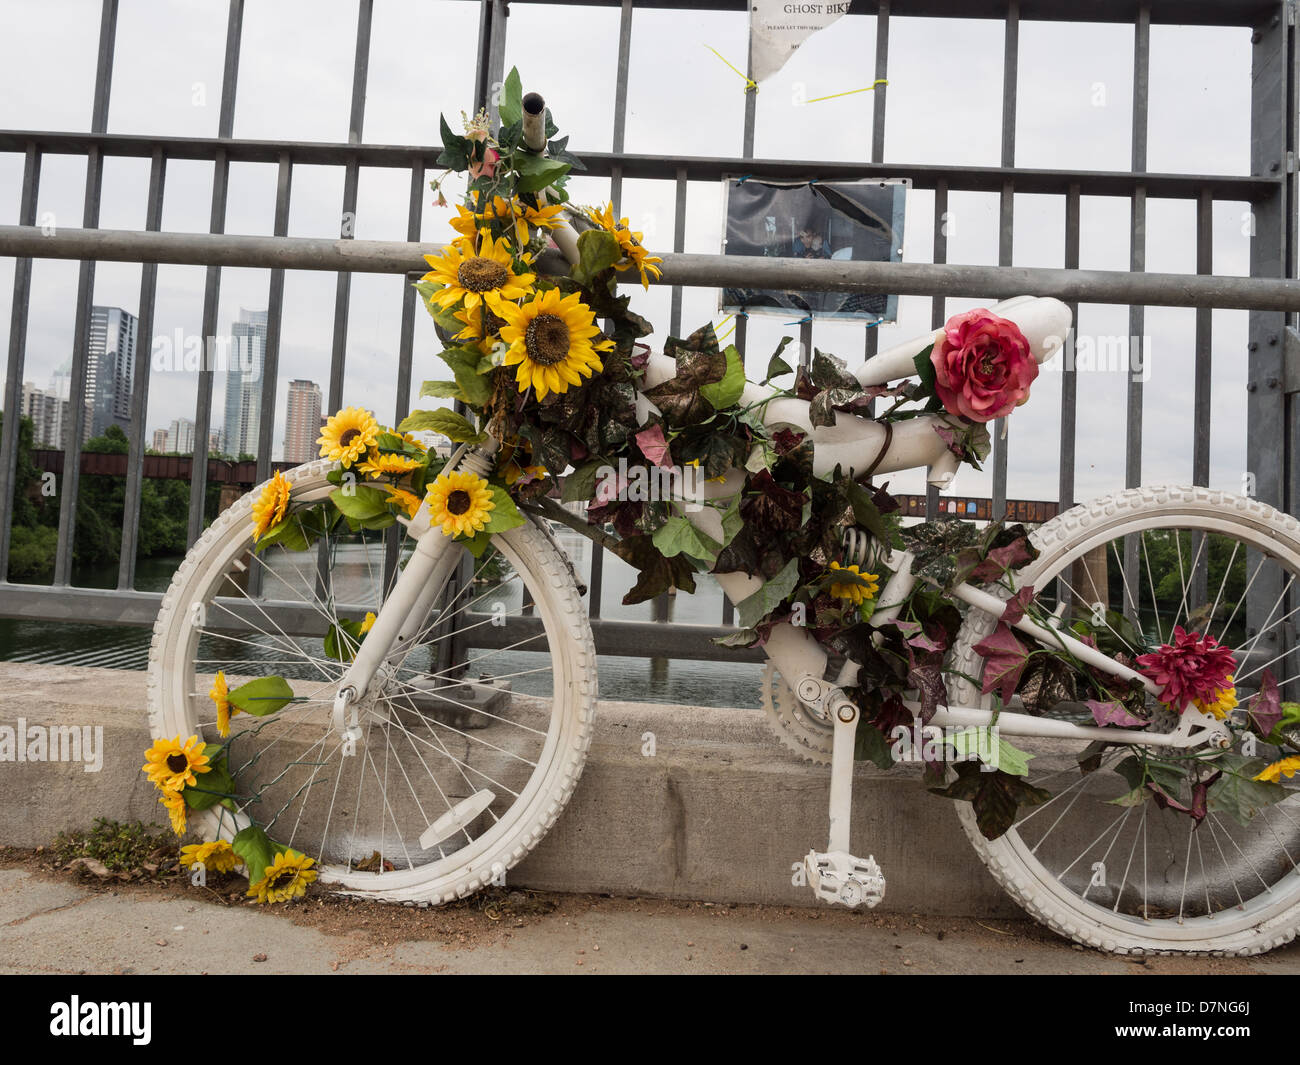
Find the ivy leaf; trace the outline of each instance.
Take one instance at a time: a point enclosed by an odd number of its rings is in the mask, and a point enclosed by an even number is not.
[[[363,522],[375,519],[389,513],[385,493],[370,485],[357,484],[348,488],[340,488],[332,490],[329,498],[336,508],[346,517],[354,521]]]
[[[1098,726],[1139,727],[1147,726],[1148,722],[1144,719],[1131,714],[1122,704],[1116,701],[1085,700],[1085,704],[1093,715],[1095,721]]]
[[[469,405],[480,408],[487,404],[492,395],[491,364],[475,347],[451,347],[441,352],[440,356],[453,372],[461,396]]]
[[[261,717],[271,714],[293,701],[294,693],[286,679],[281,676],[269,676],[250,681],[231,691],[228,696],[230,704],[251,715]]]
[[[570,164],[541,155],[516,153],[515,157],[518,174],[517,191],[521,193],[535,193],[547,188],[565,176],[571,168]]]
[[[258,540],[255,546],[255,553],[260,553],[272,545],[279,544],[287,550],[294,551],[306,550],[310,545],[310,541],[302,526],[301,519],[296,515],[289,515],[285,519],[268,529]]]
[[[738,623],[744,628],[752,628],[769,613],[785,601],[794,590],[799,580],[798,558],[791,558],[776,576],[764,583],[762,587],[735,606]]]
[[[663,425],[654,424],[638,432],[634,436],[638,447],[647,460],[656,467],[673,467],[673,462],[669,449],[669,445],[664,435]]]
[[[1015,822],[1018,810],[1023,806],[1038,806],[1051,800],[1051,793],[1031,785],[1020,776],[1010,774],[1000,769],[990,772],[984,771],[978,763],[968,761],[955,764],[955,769],[959,777],[945,788],[930,788],[932,793],[952,799],[970,802],[981,834],[987,839],[995,839],[1003,835]]]
[[[445,408],[426,411],[414,411],[396,427],[399,432],[435,431],[456,442],[477,443],[484,439],[484,434],[477,432],[463,416]]]
[[[744,365],[735,346],[731,344],[724,352],[726,359],[726,370],[721,382],[701,386],[700,393],[716,410],[722,410],[736,404],[741,397],[746,383]]]
[[[604,229],[593,229],[582,233],[578,238],[579,261],[571,268],[571,276],[585,287],[590,286],[597,276],[614,266],[623,256],[621,247],[613,234]]]
[[[1268,737],[1282,720],[1283,712],[1278,685],[1271,671],[1265,667],[1263,671],[1259,690],[1251,700],[1248,709],[1248,719],[1253,729],[1262,737]]]
[[[785,362],[781,357],[784,350],[794,339],[790,336],[783,336],[776,350],[769,361],[762,384],[766,384],[775,378],[794,373],[794,369]]]
[[[999,622],[993,634],[975,646],[974,650],[985,657],[985,663],[981,692],[986,693],[998,690],[1004,705],[1009,703],[1028,661],[1028,652],[1005,623]]]
[[[871,493],[866,488],[849,478],[847,482],[847,491],[849,502],[854,514],[854,521],[869,532],[882,544],[889,544],[891,537],[889,528]]]
[[[462,171],[468,169],[470,144],[467,138],[453,133],[448,125],[444,116],[440,115],[440,130],[443,149],[437,160],[438,166],[455,171]]]
[[[564,478],[561,496],[561,502],[590,502],[595,496],[599,471],[607,465],[604,459],[596,458],[581,464],[571,473]]]
[[[1282,784],[1251,779],[1267,765],[1264,759],[1237,760],[1220,758],[1219,763],[1223,768],[1223,774],[1207,791],[1207,810],[1225,813],[1243,826],[1249,826],[1251,820],[1260,809],[1283,800],[1290,794]]]
[[[1024,618],[1026,610],[1033,598],[1034,592],[1033,586],[1027,586],[1019,589],[1016,594],[1005,601],[1005,609],[1001,621],[1009,626],[1013,626]]]
[[[652,599],[674,587],[689,593],[695,591],[694,572],[689,562],[680,556],[670,559],[664,557],[648,535],[639,535],[622,539],[614,548],[615,553],[641,572],[636,585],[624,596],[623,605],[632,605]]]
[[[517,68],[512,67],[504,82],[503,89],[498,107],[498,113],[503,125],[510,125],[522,121],[522,88],[520,76]]]
[[[266,868],[274,862],[275,851],[264,830],[256,824],[251,824],[233,836],[230,847],[243,859],[250,885],[255,884],[264,877]]]
[[[218,758],[217,753],[223,749],[216,745],[205,745],[205,751],[213,760],[210,764],[209,772],[196,775],[196,784],[182,788],[182,797],[189,808],[195,810],[204,810],[216,805],[225,799],[234,797],[236,785],[229,771],[228,762],[224,755]]]
[[[846,363],[834,355],[814,349],[814,356],[811,362],[809,375],[812,382],[818,389],[842,389],[859,390],[861,386],[856,377],[848,371]]]
[[[653,543],[667,559],[683,554],[712,564],[716,557],[721,545],[695,528],[687,518],[682,516],[673,516],[652,535]]]
[[[420,395],[424,397],[459,399],[465,398],[458,384],[454,381],[430,380],[422,383]]]
[[[920,383],[921,392],[932,400],[937,400],[935,386],[936,372],[931,359],[934,344],[932,343],[917,353],[913,361]]]
[[[686,427],[705,421],[714,414],[714,406],[699,392],[703,386],[721,382],[728,372],[728,357],[717,349],[716,340],[712,341],[711,350],[694,350],[671,338],[665,346],[666,351],[676,348],[677,373],[674,377],[648,390],[644,394],[660,410],[671,425]],[[713,332],[709,326],[710,339]]]
[[[866,714],[860,714],[854,737],[854,760],[873,762],[879,769],[892,769],[896,763],[890,742],[885,733],[875,724],[867,720]]]

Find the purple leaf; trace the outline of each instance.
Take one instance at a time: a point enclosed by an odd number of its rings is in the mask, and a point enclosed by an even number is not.
[[[1022,588],[1012,597],[1006,601],[1006,607],[1001,621],[1009,626],[1013,626],[1023,618],[1026,610],[1034,594],[1034,589],[1031,585]]]
[[[1211,776],[1194,784],[1192,790],[1192,801],[1189,813],[1198,824],[1206,817],[1208,812],[1207,797],[1208,790],[1218,779],[1221,775],[1221,771],[1215,771]]]
[[[1161,785],[1153,781],[1148,781],[1146,786],[1152,791],[1156,805],[1162,809],[1171,808],[1180,812],[1191,814],[1193,810],[1168,794]]]
[[[1087,700],[1085,704],[1091,712],[1098,726],[1106,726],[1110,725],[1124,727],[1145,726],[1147,721],[1130,713],[1123,705],[1116,701],[1103,702],[1096,700]]]
[[[1270,670],[1264,668],[1262,676],[1260,689],[1250,702],[1248,712],[1250,722],[1260,736],[1266,739],[1282,718],[1282,711],[1280,695],[1277,683]]]
[[[989,693],[997,688],[1004,703],[1008,703],[1014,694],[1028,660],[1028,653],[1007,625],[1000,622],[992,635],[975,646],[974,650],[985,657],[982,693]]]
[[[673,465],[669,449],[669,445],[665,438],[662,425],[655,424],[635,434],[636,443],[647,460],[656,466],[669,467]]]

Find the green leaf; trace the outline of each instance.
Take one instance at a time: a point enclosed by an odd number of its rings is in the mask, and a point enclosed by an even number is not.
[[[231,848],[243,859],[250,886],[264,878],[266,868],[274,862],[275,850],[264,830],[256,824],[251,824],[236,834],[231,841]]]
[[[759,633],[754,629],[741,628],[721,636],[712,638],[712,642],[719,646],[734,648],[750,647],[759,639]]]
[[[1252,780],[1253,776],[1259,773],[1268,763],[1262,759],[1238,760],[1224,757],[1215,762],[1224,767],[1223,775],[1208,789],[1208,811],[1225,813],[1243,826],[1249,826],[1251,819],[1264,807],[1284,800],[1288,795],[1288,790],[1278,783]]]
[[[334,506],[346,517],[353,521],[362,522],[380,517],[389,513],[385,493],[379,489],[369,485],[357,484],[350,487],[342,487],[332,490],[329,497]]]
[[[429,397],[447,399],[466,399],[458,383],[454,381],[431,380],[423,382],[420,393],[421,397]]]
[[[209,755],[215,759],[210,764],[210,772],[203,774],[196,774],[196,785],[185,787],[182,791],[182,797],[189,808],[195,810],[205,810],[219,803],[224,799],[235,795],[235,783],[229,772],[227,761],[224,756],[217,759],[215,755]],[[218,751],[223,750],[219,746],[207,745],[204,753],[210,753],[214,747]]]
[[[258,540],[255,546],[255,553],[260,553],[268,547],[278,544],[288,550],[296,551],[305,550],[310,546],[310,541],[303,529],[298,515],[290,515],[279,523],[269,528]]]
[[[246,713],[259,717],[266,716],[277,711],[294,700],[294,692],[285,678],[281,676],[269,676],[247,682],[229,693],[228,699],[230,703]]]
[[[512,67],[504,82],[503,90],[498,108],[498,113],[503,125],[509,125],[522,121],[522,90],[521,79],[517,68]]]
[[[494,483],[489,483],[493,498],[494,508],[490,513],[490,517],[483,531],[489,535],[493,535],[505,532],[524,524],[525,519],[519,511],[506,489]]]
[[[521,193],[535,193],[545,189],[565,176],[571,168],[570,164],[538,155],[517,153],[515,157],[518,174],[517,191]]]
[[[767,582],[757,591],[739,603],[736,608],[738,625],[745,628],[753,628],[765,616],[785,601],[798,584],[799,579],[798,558],[791,558],[777,575]]]
[[[356,652],[365,637],[361,630],[364,622],[348,619],[342,619],[336,624],[331,624],[324,640],[324,650],[327,656],[337,661],[348,662],[353,660]]]
[[[783,336],[775,352],[769,361],[763,383],[766,384],[774,378],[794,373],[794,368],[788,365],[781,357],[784,350],[792,341],[793,337]]]
[[[921,391],[929,397],[936,397],[935,387],[936,373],[930,357],[934,346],[932,342],[914,357],[914,366],[920,379]]]
[[[469,346],[447,348],[439,355],[453,372],[456,382],[466,402],[475,407],[484,407],[491,398],[493,385],[489,375],[492,368],[491,361],[485,358],[477,348]]]
[[[592,499],[595,493],[599,471],[608,465],[603,458],[594,458],[581,464],[571,473],[565,477],[561,497],[561,502],[586,502]]]
[[[847,483],[849,503],[852,508],[855,522],[867,530],[882,544],[889,544],[891,539],[890,530],[882,514],[872,498],[872,494],[861,485],[851,479],[846,479]]]
[[[613,234],[604,229],[593,229],[582,233],[578,238],[579,261],[572,267],[571,276],[583,286],[590,285],[595,278],[604,271],[610,268],[622,258],[622,249]]]
[[[462,171],[468,168],[470,143],[466,137],[455,134],[448,125],[444,116],[440,115],[440,132],[443,145],[443,150],[440,154],[437,161],[439,166],[456,171]]]
[[[722,526],[723,536],[720,547],[725,547],[732,542],[744,526],[744,520],[740,513],[740,506],[741,496],[738,494],[732,498],[731,504],[722,515]]]
[[[441,433],[456,442],[478,443],[484,438],[484,434],[477,432],[463,416],[447,409],[412,412],[397,428],[399,432],[433,431]]]
[[[865,715],[860,714],[856,728],[854,740],[854,760],[873,762],[880,769],[892,769],[896,764],[889,740],[877,725],[867,720]]]
[[[743,361],[734,345],[726,348],[726,373],[722,380],[714,384],[707,384],[700,387],[699,392],[717,411],[737,404],[743,392],[746,382]]]
[[[713,562],[722,546],[702,533],[683,516],[673,516],[653,534],[652,540],[654,544],[667,559],[682,554],[707,562]]]

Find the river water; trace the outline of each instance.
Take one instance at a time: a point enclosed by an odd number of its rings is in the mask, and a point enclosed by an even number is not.
[[[759,705],[760,665],[746,662],[675,660],[601,656],[598,663],[600,696],[609,699],[720,707],[754,707]],[[141,670],[147,668],[151,630],[145,628],[78,624],[44,621],[0,619],[0,660]],[[637,572],[612,553],[605,552],[600,615],[609,620],[653,621],[653,603],[623,606],[621,600],[635,582]],[[724,594],[709,575],[699,575],[695,595],[681,593],[669,597],[667,623],[714,625],[720,623]],[[181,559],[177,557],[141,560],[137,567],[136,588],[141,591],[165,591]],[[560,527],[555,534],[582,576],[589,572],[593,543],[579,534]],[[113,566],[75,572],[73,584],[84,587],[115,588],[118,570]],[[517,599],[519,587],[517,580],[512,586]]]

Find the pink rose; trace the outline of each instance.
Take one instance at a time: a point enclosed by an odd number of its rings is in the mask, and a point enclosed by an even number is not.
[[[1028,398],[1030,386],[1040,371],[1028,341],[1015,323],[997,316],[985,309],[977,309],[950,317],[930,355],[935,371],[935,389],[946,410],[976,422],[987,422],[1006,415]]]
[[[472,130],[467,137],[481,146],[474,149],[474,156],[482,156],[478,162],[471,161],[469,168],[469,173],[471,180],[485,176],[490,178],[495,176],[496,166],[500,157],[496,150],[481,143],[487,138],[487,132],[483,130]]]

